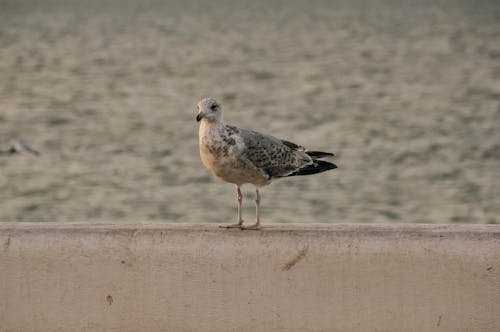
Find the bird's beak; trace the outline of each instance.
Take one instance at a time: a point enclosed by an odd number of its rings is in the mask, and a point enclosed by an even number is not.
[[[202,117],[203,119],[203,114],[202,113],[198,113],[196,117],[196,121],[198,122],[201,121]]]

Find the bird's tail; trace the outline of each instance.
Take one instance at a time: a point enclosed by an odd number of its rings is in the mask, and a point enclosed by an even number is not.
[[[314,160],[314,163],[306,166],[288,175],[289,176],[296,176],[309,175],[318,173],[334,169],[338,168],[336,167],[338,166],[333,163],[329,162],[320,160]]]

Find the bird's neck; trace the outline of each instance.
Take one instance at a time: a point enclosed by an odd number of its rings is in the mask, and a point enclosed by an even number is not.
[[[199,134],[200,138],[203,137],[207,137],[212,135],[216,132],[219,132],[225,129],[224,124],[222,121],[211,119],[204,118],[200,123],[199,130]]]

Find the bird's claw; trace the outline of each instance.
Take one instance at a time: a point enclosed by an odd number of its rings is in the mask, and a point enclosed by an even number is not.
[[[261,228],[260,224],[258,223],[248,226],[241,226],[240,228],[243,230],[260,230]]]

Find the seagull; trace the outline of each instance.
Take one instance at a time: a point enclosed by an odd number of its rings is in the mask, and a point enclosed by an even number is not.
[[[40,156],[40,152],[33,148],[21,139],[12,139],[12,140],[9,147],[6,151],[2,150],[0,150],[0,154],[7,153],[13,154],[16,153],[24,154],[33,156],[37,157]]]
[[[331,152],[311,151],[297,144],[255,131],[236,127],[223,122],[221,105],[215,98],[205,98],[197,103],[198,113],[195,121],[200,122],[199,129],[199,147],[201,159],[206,168],[215,176],[225,181],[236,185],[237,193],[237,220],[235,224],[219,226],[225,228],[233,228],[257,230],[261,229],[259,213],[260,199],[259,189],[277,179],[285,177],[314,174],[337,168],[336,164],[318,159],[335,156]],[[248,183],[253,184],[255,188],[256,223],[250,226],[244,226],[242,216],[242,199],[241,186]]]

